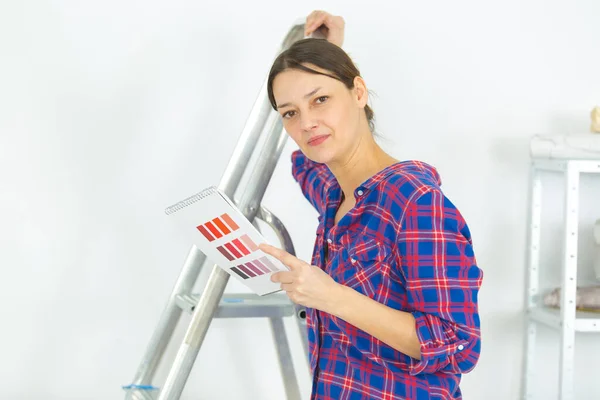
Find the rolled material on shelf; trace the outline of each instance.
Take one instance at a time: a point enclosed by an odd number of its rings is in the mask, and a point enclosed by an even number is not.
[[[576,294],[576,310],[587,311],[600,312],[600,285],[597,286],[577,287]],[[555,288],[544,296],[544,306],[555,308],[560,308],[561,294],[561,288]]]
[[[531,157],[536,158],[563,159],[600,159],[600,135],[591,133],[582,133],[584,134],[561,135],[536,135],[531,138],[530,143],[530,153]]]

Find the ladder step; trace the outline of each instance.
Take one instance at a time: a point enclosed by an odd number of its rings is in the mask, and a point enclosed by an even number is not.
[[[293,304],[285,294],[274,294],[263,297],[252,294],[224,294],[215,313],[215,318],[279,318],[295,315],[295,308]],[[189,295],[181,295],[177,296],[177,303],[182,310],[191,314],[200,299],[201,294],[193,294]]]

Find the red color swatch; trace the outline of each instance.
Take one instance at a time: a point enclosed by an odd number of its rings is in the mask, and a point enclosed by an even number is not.
[[[197,228],[207,240],[211,241],[211,242],[228,234],[235,230],[239,229],[239,227],[228,214],[224,214],[219,217],[213,219],[213,220],[197,226]]]
[[[242,256],[242,255],[231,243],[227,243],[224,245],[231,254],[236,258],[241,258]]]
[[[242,255],[246,255],[250,254],[250,251],[237,239],[235,239],[231,242],[244,254]]]
[[[224,214],[219,218],[222,218],[225,222],[231,229],[233,231],[234,231],[240,228],[239,227],[228,214]]]
[[[208,230],[202,225],[198,226],[197,225],[197,229],[205,236],[207,240],[212,241],[216,239],[208,232]]]
[[[229,228],[218,218],[216,218],[211,221],[211,222],[215,224],[223,233],[225,235],[229,234],[231,232]]]
[[[219,230],[210,222],[207,222],[205,225],[216,238],[219,238],[223,236]]]

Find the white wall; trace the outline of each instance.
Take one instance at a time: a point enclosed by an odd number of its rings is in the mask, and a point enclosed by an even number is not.
[[[563,1],[521,0],[502,1],[366,2],[225,2],[108,0],[103,2],[23,0],[0,5],[0,303],[0,399],[122,399],[121,385],[130,381],[189,248],[161,211],[167,206],[218,181],[278,47],[291,22],[318,7],[344,16],[348,25],[345,48],[356,61],[372,91],[378,129],[388,140],[382,143],[397,157],[422,159],[438,166],[447,192],[467,218],[473,233],[478,260],[486,275],[480,298],[484,348],[478,367],[462,381],[465,399],[517,399],[521,370],[528,138],[533,134],[587,132],[590,107],[600,103],[600,24],[600,3],[596,0]],[[182,399],[282,399],[283,391],[266,321],[214,321]],[[315,214],[303,199],[289,175],[289,143],[264,201],[290,228],[300,257],[309,258],[316,223]],[[594,378],[600,363],[599,337],[577,336],[577,399],[600,397]],[[538,399],[551,399],[557,385],[547,383],[557,378],[557,333],[542,328],[539,354]],[[592,219],[600,217],[598,179],[585,179],[588,195],[582,215],[582,251],[590,251]],[[550,214],[549,245],[558,239],[558,216]],[[303,368],[301,378],[306,396],[311,384]],[[592,275],[588,256],[582,256],[582,269]],[[244,289],[231,283],[228,292]],[[298,335],[291,337],[298,350]]]

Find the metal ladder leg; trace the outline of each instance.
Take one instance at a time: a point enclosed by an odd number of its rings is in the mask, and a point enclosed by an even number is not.
[[[285,331],[284,323],[282,318],[270,318],[270,324],[277,353],[287,399],[290,400],[301,400],[300,388],[299,387],[294,367],[289,343]]]
[[[135,385],[142,385],[149,384],[152,380],[156,372],[159,363],[172,336],[181,315],[182,310],[177,303],[177,294],[191,291],[197,279],[206,256],[193,246],[190,250],[181,272],[175,284],[166,306],[162,313],[158,324],[151,338],[133,381]]]
[[[201,298],[193,313],[192,320],[187,331],[183,342],[180,347],[175,360],[166,380],[164,387],[160,393],[159,400],[175,400],[179,399],[192,369],[194,363],[211,321],[216,311],[229,278],[229,274],[216,265],[213,269],[208,282]]]

